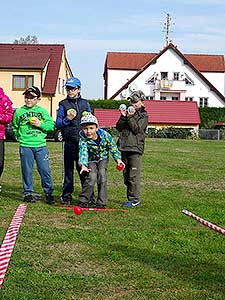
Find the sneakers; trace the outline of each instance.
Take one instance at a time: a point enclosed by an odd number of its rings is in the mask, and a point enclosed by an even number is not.
[[[120,206],[125,207],[139,207],[141,205],[140,201],[135,202],[129,201],[122,203],[122,205]]]
[[[82,208],[88,208],[88,203],[78,202],[77,206],[81,207]]]
[[[46,194],[46,203],[52,205],[50,204],[54,204],[54,198],[52,194]]]
[[[70,205],[72,201],[72,196],[71,195],[65,196],[62,195],[60,198],[60,201],[62,205]]]
[[[23,201],[29,203],[35,203],[36,201],[32,194],[27,194],[25,195],[24,196]]]
[[[36,200],[41,200],[42,199],[42,195],[34,192],[35,193],[32,193],[33,198]]]
[[[100,204],[97,203],[95,207],[99,209],[105,209],[106,207],[106,205]]]

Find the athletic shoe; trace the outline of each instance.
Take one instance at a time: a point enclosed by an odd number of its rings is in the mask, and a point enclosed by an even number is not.
[[[106,207],[106,205],[100,204],[97,203],[95,207],[99,209],[105,209]]]
[[[27,194],[25,195],[24,196],[23,201],[29,203],[35,203],[36,201],[32,194]]]
[[[78,202],[77,206],[81,207],[82,208],[88,208],[88,203]]]
[[[42,195],[37,193],[32,193],[33,198],[36,200],[41,200],[42,199]]]
[[[54,204],[54,198],[52,194],[46,194],[46,203],[52,205],[50,204]]]
[[[62,196],[60,197],[60,201],[62,205],[70,205],[72,200],[72,196],[71,195],[69,196]]]
[[[122,205],[120,206],[125,207],[139,207],[141,205],[140,201],[135,202],[129,201],[122,203]]]

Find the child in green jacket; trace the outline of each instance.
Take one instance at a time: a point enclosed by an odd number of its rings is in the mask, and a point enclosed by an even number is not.
[[[47,110],[37,105],[40,100],[41,93],[37,87],[33,86],[25,90],[23,94],[24,96],[25,105],[17,109],[14,114],[12,125],[14,133],[19,143],[19,149],[21,165],[23,186],[23,198],[25,202],[31,203],[35,202],[33,183],[33,173],[34,161],[36,161],[37,169],[41,178],[41,184],[46,197],[46,203],[50,204],[54,204],[54,198],[52,194],[53,190],[53,186],[48,155],[48,150],[46,146],[46,136],[48,131],[53,131],[55,127],[54,123]]]
[[[105,208],[107,203],[107,177],[106,175],[108,163],[109,155],[110,152],[118,166],[124,163],[121,160],[121,155],[112,137],[109,133],[102,129],[98,128],[98,121],[96,117],[90,113],[86,113],[81,119],[82,130],[80,134],[79,151],[79,162],[81,166],[81,173],[85,172],[88,173],[82,186],[82,191],[79,196],[78,203],[79,207],[87,207],[91,195],[93,191],[94,186],[97,181],[98,184],[98,194],[96,206],[98,208]]]

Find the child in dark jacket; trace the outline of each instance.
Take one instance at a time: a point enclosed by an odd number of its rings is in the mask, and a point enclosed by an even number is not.
[[[116,127],[120,134],[118,144],[119,142],[119,149],[121,152],[122,160],[125,164],[125,168],[123,172],[124,178],[124,183],[127,188],[127,201],[121,205],[124,207],[135,207],[140,206],[140,184],[141,162],[141,157],[144,151],[144,147],[145,133],[148,123],[148,116],[145,110],[143,100],[144,102],[145,96],[142,91],[136,91],[131,94],[129,98],[131,105],[127,110],[123,107],[124,106],[120,107],[121,116],[117,122]]]
[[[118,166],[122,163],[121,158],[121,154],[118,149],[117,146],[112,137],[109,133],[102,129],[98,128],[98,121],[96,117],[90,113],[86,113],[81,119],[82,130],[80,134],[79,151],[79,162],[81,166],[81,173],[86,172],[87,174],[85,181],[82,186],[82,191],[79,196],[78,203],[79,207],[88,207],[88,203],[91,195],[93,191],[94,186],[97,181],[98,184],[98,194],[96,206],[98,208],[105,208],[107,203],[107,177],[106,175],[109,157],[110,152]]]

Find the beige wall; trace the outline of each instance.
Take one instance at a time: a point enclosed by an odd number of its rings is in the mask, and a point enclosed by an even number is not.
[[[12,79],[13,75],[33,75],[34,77],[34,85],[40,87],[41,85],[41,71],[29,70],[30,71],[24,70],[13,69],[11,70],[0,70],[0,85],[4,90],[5,94],[10,98],[13,103],[13,108],[17,108],[24,104],[23,99],[24,101],[23,94],[22,96],[23,91],[13,91],[12,88]]]
[[[40,88],[44,85],[44,80],[47,68],[47,64],[44,70],[31,70],[33,69],[25,70],[12,69],[10,70],[0,70],[0,85],[4,90],[6,95],[10,98],[13,103],[13,108],[18,108],[24,104],[24,98],[22,94],[23,91],[12,91],[12,75],[34,75],[34,85]],[[62,57],[61,65],[58,76],[56,91],[54,96],[52,97],[48,95],[42,95],[41,102],[40,100],[40,105],[47,109],[52,116],[54,122],[56,118],[56,114],[58,107],[58,102],[66,97],[65,88],[62,87],[65,82],[67,78],[73,76],[66,62],[65,52],[64,50]],[[41,81],[42,78],[42,83]]]

